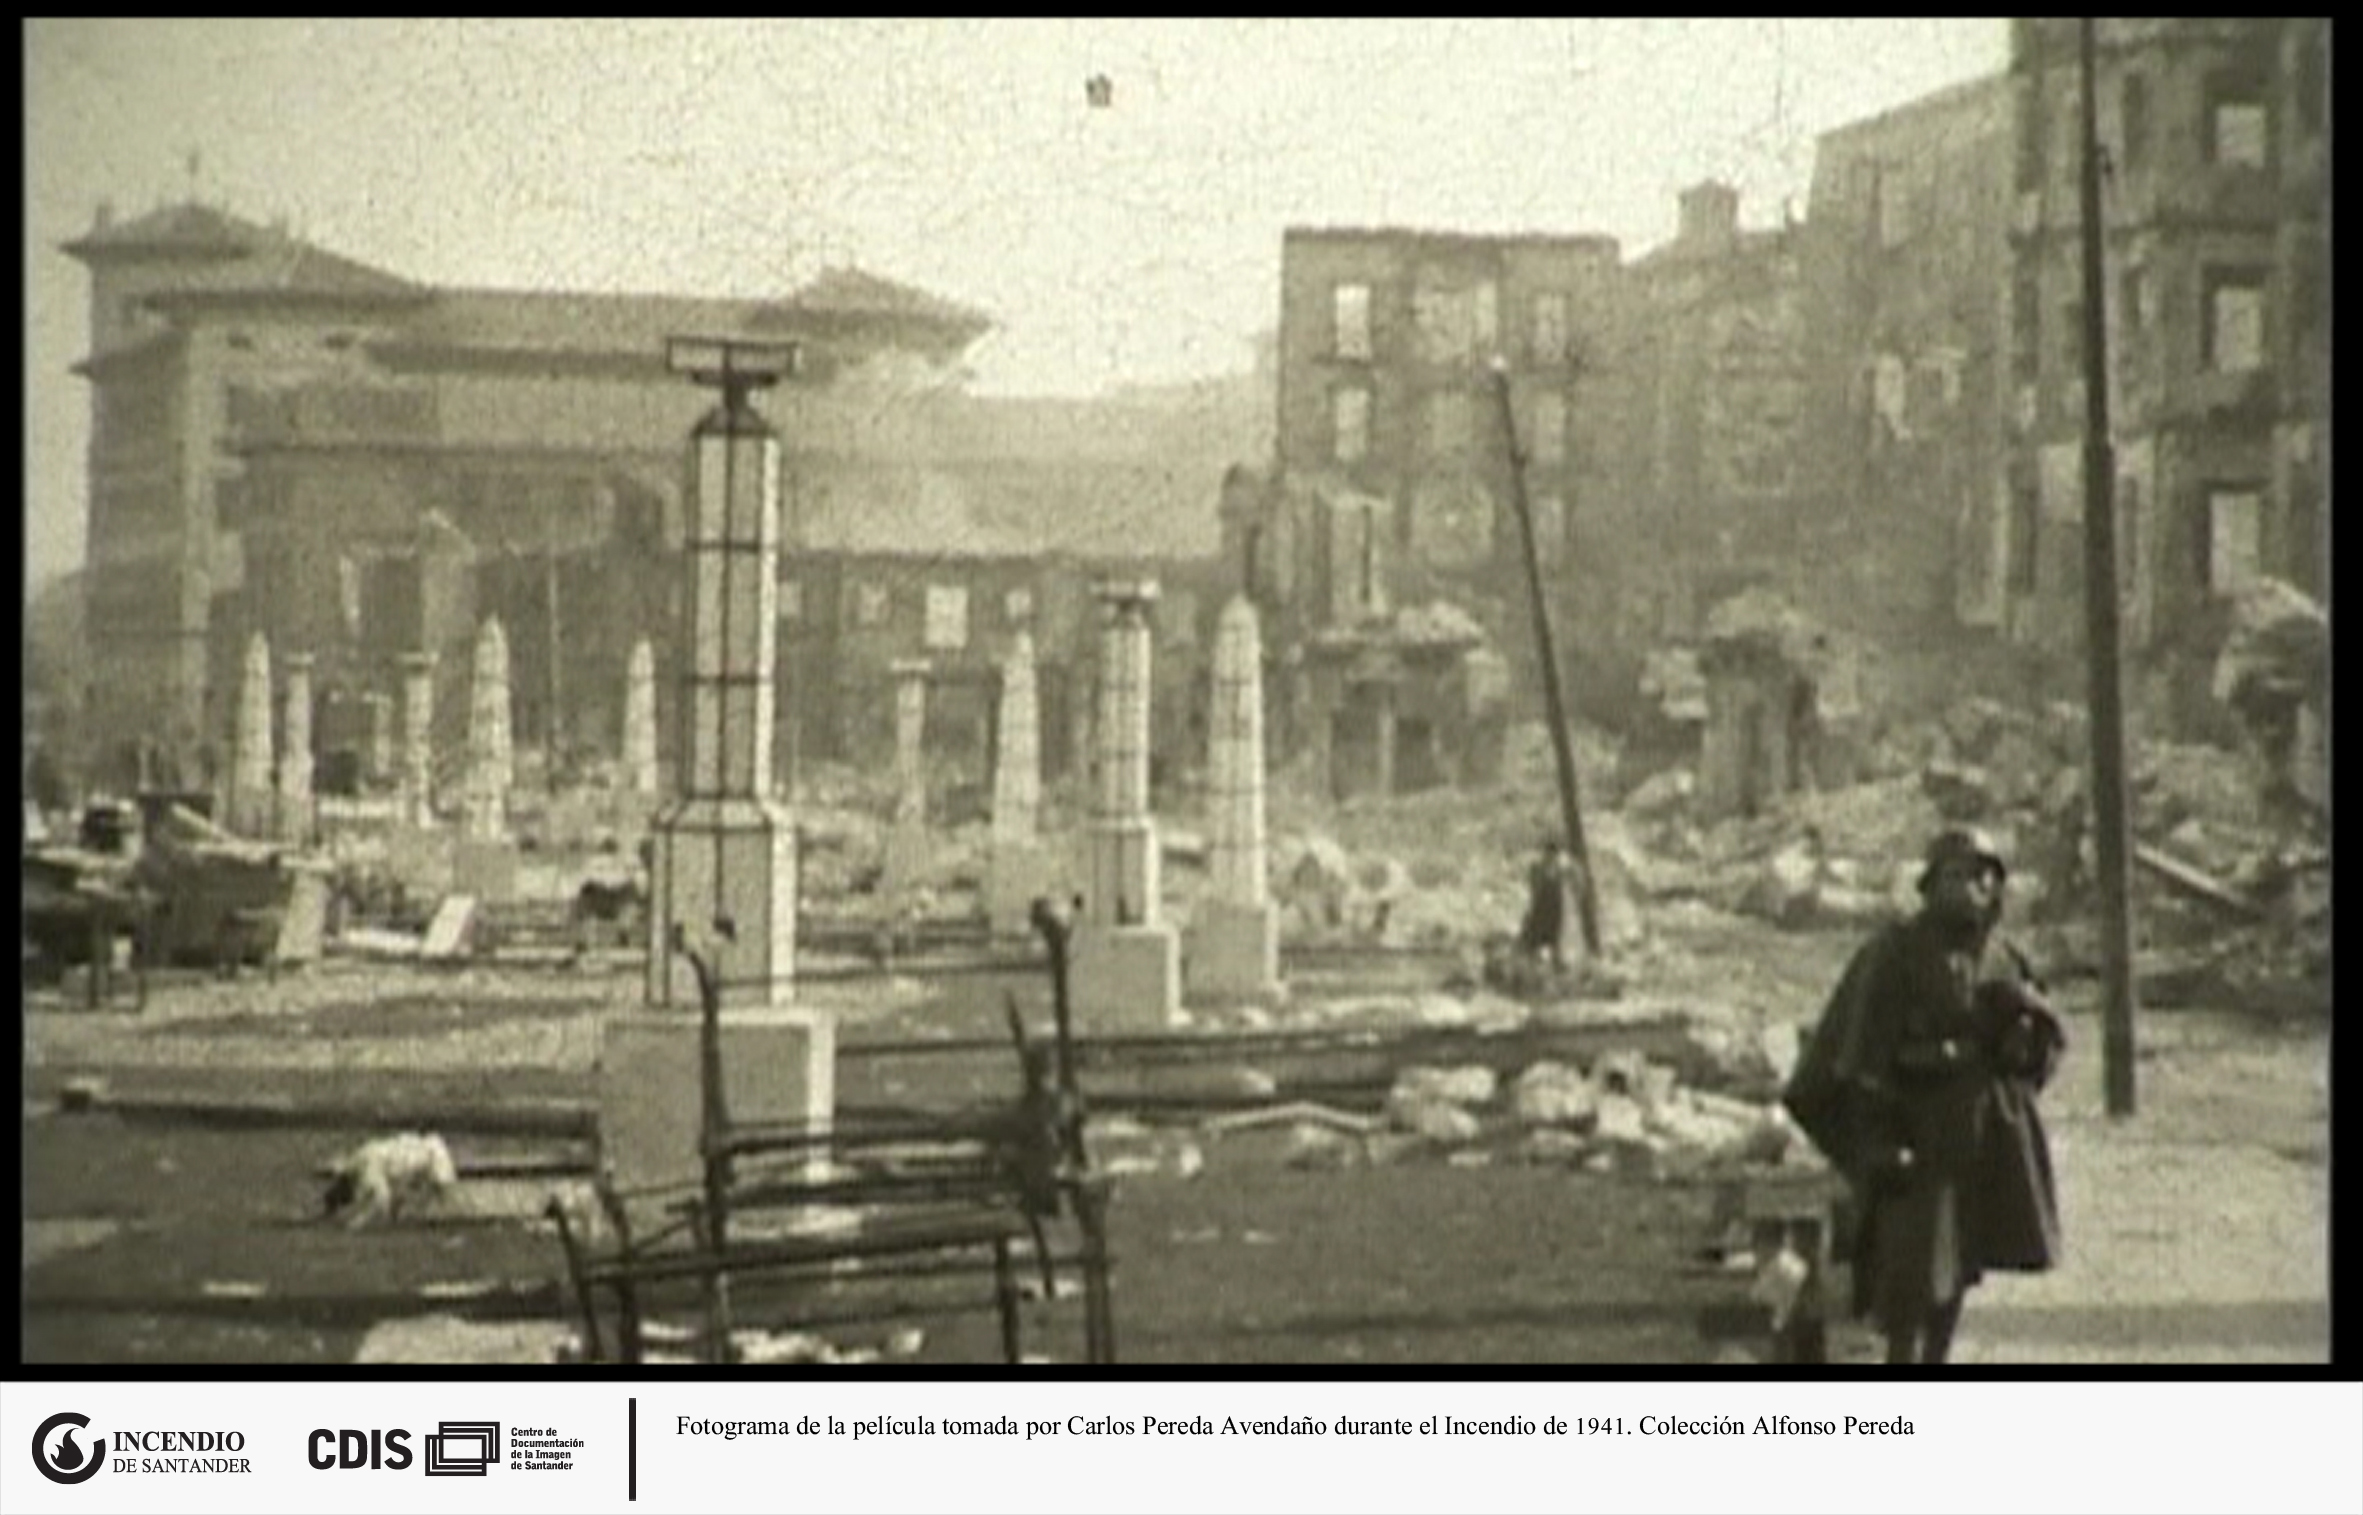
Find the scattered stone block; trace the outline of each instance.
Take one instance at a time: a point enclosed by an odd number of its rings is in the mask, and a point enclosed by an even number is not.
[[[451,962],[459,959],[470,951],[478,913],[478,902],[473,896],[454,894],[445,897],[438,905],[419,947],[419,955],[429,962]]]
[[[273,952],[273,962],[285,966],[307,965],[318,961],[324,949],[330,893],[328,878],[308,869],[294,871]]]
[[[1520,1123],[1529,1127],[1588,1129],[1596,1123],[1598,1115],[1598,1095],[1592,1084],[1575,1069],[1559,1063],[1543,1062],[1531,1065],[1520,1074],[1512,1088],[1511,1106]]]
[[[1279,909],[1272,903],[1245,905],[1212,899],[1200,901],[1184,941],[1187,997],[1197,1003],[1274,1004],[1283,998],[1279,974]]]
[[[1123,1029],[1165,1029],[1174,1023],[1182,1008],[1180,937],[1169,927],[1161,925],[1114,926],[1094,924],[1077,931],[1072,944],[1070,987],[1077,1019],[1097,1031]]]

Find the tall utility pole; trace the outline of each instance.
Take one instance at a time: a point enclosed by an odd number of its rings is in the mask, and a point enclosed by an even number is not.
[[[559,492],[553,488],[545,497],[544,598],[549,641],[549,657],[546,674],[547,719],[545,729],[545,782],[554,793],[560,781],[562,718],[561,714],[563,637],[560,624],[559,593]]]
[[[2096,106],[2096,21],[2080,19],[2081,215],[2086,421],[2084,460],[2087,632],[2090,685],[2091,793],[2101,902],[2104,991],[2103,1066],[2107,1112],[2114,1117],[2132,1116],[2136,1107],[2131,902],[2113,456],[2110,438],[2101,207],[2102,177]]]
[[[1553,634],[1540,574],[1536,539],[1524,478],[1525,459],[1518,438],[1508,364],[1497,356],[1491,368],[1502,420],[1510,475],[1510,494],[1518,522],[1535,631],[1537,654],[1556,766],[1558,789],[1567,846],[1578,868],[1579,919],[1588,956],[1598,957],[1600,949],[1596,887],[1580,811],[1578,780]]]

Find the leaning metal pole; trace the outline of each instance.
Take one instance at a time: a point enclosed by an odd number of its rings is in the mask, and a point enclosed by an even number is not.
[[[2091,792],[2101,905],[2104,990],[2103,1066],[2107,1112],[2115,1118],[2135,1113],[2135,987],[2132,970],[2132,923],[2116,533],[2113,452],[2110,437],[2101,208],[2101,173],[2095,103],[2096,20],[2080,19],[2081,143],[2081,220],[2086,420],[2084,463],[2087,634],[2090,687]]]
[[[1492,370],[1504,431],[1509,467],[1511,497],[1520,530],[1524,566],[1531,604],[1539,665],[1556,768],[1558,790],[1567,845],[1578,868],[1579,918],[1588,957],[1598,958],[1600,947],[1596,887],[1581,816],[1577,773],[1552,629],[1540,574],[1534,528],[1524,480],[1525,458],[1519,445],[1507,363],[1496,358]]]

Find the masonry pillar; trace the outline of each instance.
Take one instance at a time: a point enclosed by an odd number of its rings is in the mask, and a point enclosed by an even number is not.
[[[287,656],[282,740],[278,776],[278,814],[281,839],[293,845],[308,845],[312,839],[314,814],[314,762],[312,728],[312,673],[316,657],[307,651]]]
[[[926,822],[925,722],[931,665],[926,659],[901,659],[891,663],[895,703],[895,771],[896,785],[893,816],[885,838],[884,884],[891,893],[900,894],[913,888],[924,875],[930,851]]]
[[[468,728],[468,775],[465,808],[465,833],[472,841],[495,842],[507,837],[509,792],[514,782],[509,648],[499,619],[488,618],[480,631],[474,654]]]
[[[628,665],[623,727],[623,749],[627,792],[642,803],[654,803],[659,791],[656,702],[656,676],[654,652],[651,642],[644,637],[634,645]]]
[[[702,1001],[695,970],[676,942],[696,951],[710,965],[718,991],[722,1085],[730,1120],[800,1128],[815,1140],[799,1154],[739,1162],[741,1180],[779,1163],[811,1171],[824,1164],[833,1108],[834,1022],[827,1012],[794,1005],[797,863],[793,817],[774,793],[778,558],[781,550],[780,440],[749,399],[793,370],[794,348],[681,338],[667,346],[672,369],[720,392],[717,405],[692,429],[688,449],[681,633],[677,639],[681,757],[655,821],[645,1008],[603,1020],[597,1078],[602,1163],[622,1189],[700,1179]]]
[[[1059,892],[1061,882],[1053,854],[1039,835],[1041,790],[1039,698],[1035,648],[1029,631],[1017,631],[1002,667],[996,744],[989,862],[986,888],[989,925],[995,935],[1030,935],[1030,907],[1034,898]]]
[[[1280,999],[1278,911],[1269,894],[1265,818],[1265,762],[1260,632],[1254,604],[1241,595],[1233,599],[1220,616],[1214,650],[1209,762],[1209,829],[1211,888],[1197,908],[1185,946],[1189,998],[1199,1003],[1269,1003]]]
[[[1094,774],[1094,810],[1089,832],[1084,921],[1074,935],[1071,988],[1077,1013],[1103,1026],[1162,1027],[1176,1018],[1181,1001],[1179,941],[1174,931],[1161,920],[1159,838],[1148,808],[1152,635],[1148,615],[1158,593],[1155,581],[1103,584],[1097,596],[1109,609],[1104,629]]]
[[[265,837],[274,834],[275,807],[270,649],[266,638],[258,631],[248,641],[242,670],[232,766],[226,810],[229,829],[246,837]]]
[[[516,896],[519,856],[509,828],[509,801],[514,779],[511,661],[504,630],[498,618],[488,618],[480,630],[473,657],[467,732],[467,763],[461,832],[452,852],[456,890],[484,901],[507,902]]]
[[[434,826],[433,789],[433,708],[435,659],[431,653],[415,652],[402,655],[403,685],[403,746],[402,819],[410,826],[423,829]]]

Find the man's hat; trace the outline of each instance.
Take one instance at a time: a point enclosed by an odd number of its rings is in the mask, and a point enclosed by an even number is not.
[[[1970,827],[1953,827],[1940,833],[1930,841],[1924,855],[1924,866],[1918,882],[1919,889],[1925,892],[1939,870],[1947,864],[1966,861],[1989,865],[2000,878],[2008,878],[2007,865],[1992,837],[1981,829]]]

